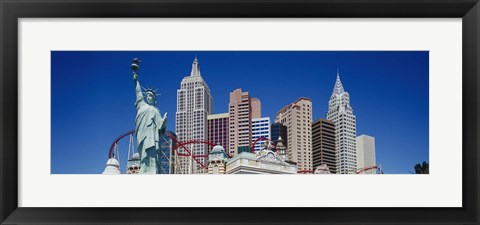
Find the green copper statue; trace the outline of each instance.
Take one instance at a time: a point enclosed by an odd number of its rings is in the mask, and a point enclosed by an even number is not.
[[[166,112],[163,118],[161,116],[160,111],[157,107],[157,96],[154,90],[149,89],[145,90],[146,97],[143,95],[140,84],[138,80],[138,72],[140,61],[136,58],[134,58],[132,64],[133,79],[135,84],[136,98],[135,104],[136,110],[136,117],[135,121],[136,125],[135,131],[136,131],[137,146],[140,157],[140,174],[157,174],[158,155],[157,152],[160,148],[159,141],[160,137],[165,133],[167,114]]]

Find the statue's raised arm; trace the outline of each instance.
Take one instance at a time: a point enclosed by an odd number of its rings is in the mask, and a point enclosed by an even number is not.
[[[133,78],[135,85],[136,99],[135,103],[136,105],[141,102],[144,101],[144,97],[142,92],[141,87],[138,80],[138,74],[137,72],[139,68],[139,65],[141,61],[136,58],[134,58],[132,62],[131,69],[132,67]]]

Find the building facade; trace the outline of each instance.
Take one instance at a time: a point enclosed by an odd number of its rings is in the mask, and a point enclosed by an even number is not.
[[[350,174],[354,172],[357,166],[356,163],[356,118],[350,105],[350,98],[349,93],[345,91],[340,79],[339,73],[337,71],[337,76],[332,95],[329,101],[328,113],[327,114],[327,119],[334,122],[335,126],[336,168],[336,172],[340,174]]]
[[[208,158],[209,162],[208,169],[208,174],[225,174],[226,172],[226,162],[228,159],[228,157],[223,147],[219,145],[213,147],[212,151],[209,153]]]
[[[288,135],[287,127],[284,125],[280,123],[272,123],[271,126],[271,140],[272,140],[274,145],[277,145],[277,140],[281,137],[283,141],[283,144],[286,148],[288,145],[287,139]]]
[[[266,138],[271,139],[270,121],[270,117],[265,117],[261,118],[256,118],[252,119],[252,145],[257,139],[262,138]],[[267,140],[260,140],[255,143],[255,152],[257,152],[261,150],[263,145],[265,145],[266,141]]]
[[[140,169],[141,165],[140,161],[140,157],[139,153],[135,153],[132,157],[131,159],[128,159],[127,164],[126,170],[126,174],[131,174],[131,175],[135,174],[139,174]]]
[[[222,146],[223,148],[227,148],[229,145],[229,113],[224,113],[220,114],[215,114],[209,115],[207,116],[208,124],[208,141],[213,144]],[[210,147],[210,151],[212,148],[214,147]]]
[[[356,136],[357,164],[357,169],[360,169],[374,166],[376,165],[375,146],[375,139],[374,137],[363,134],[357,137]]]
[[[282,137],[280,135],[276,141],[275,139],[275,151],[279,158],[285,161],[287,160],[287,155],[286,151],[287,151],[286,145],[284,145],[284,141]]]
[[[312,123],[312,141],[313,167],[315,170],[320,167],[323,168],[325,165],[328,166],[328,171],[332,173],[336,173],[336,159],[335,136],[335,124],[331,121],[324,119],[319,119]]]
[[[297,174],[297,167],[284,161],[277,156],[273,151],[264,149],[257,153],[243,152],[232,158],[227,160],[229,161],[226,164],[226,173],[229,174]]]
[[[257,98],[251,98],[251,103],[252,115],[252,119],[262,118],[261,117],[261,101]]]
[[[183,142],[189,140],[206,140],[208,136],[207,116],[211,114],[213,110],[213,99],[210,93],[210,90],[207,84],[202,78],[198,61],[195,57],[190,75],[182,79],[180,87],[177,91],[176,131],[177,136],[179,141]],[[180,157],[178,164],[181,168],[176,168],[178,172],[183,174],[194,173],[204,173],[207,171],[201,168],[201,166],[189,157]],[[204,144],[191,144],[187,147],[196,155],[203,155],[208,154],[208,145]],[[205,158],[201,158],[202,163],[207,164],[207,159]],[[182,148],[178,152],[185,153]]]
[[[275,122],[280,123],[286,126],[288,134],[287,139],[287,156],[288,160],[297,163],[298,167],[298,170],[313,170],[312,151],[312,135],[311,131],[312,125],[312,101],[308,98],[302,97],[281,109],[276,115]]]
[[[228,146],[229,155],[234,156],[238,154],[238,150],[244,148],[251,148],[252,132],[252,113],[251,100],[250,96],[248,92],[244,92],[243,93],[241,89],[237,89],[230,93],[229,112],[229,148]]]

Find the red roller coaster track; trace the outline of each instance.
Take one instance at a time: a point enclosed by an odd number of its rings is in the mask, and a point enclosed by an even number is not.
[[[121,139],[127,136],[135,133],[135,130],[131,130],[131,131],[125,133],[116,138],[112,144],[111,144],[108,155],[108,158],[112,158],[114,157],[113,154],[115,146]]]
[[[255,153],[255,146],[258,141],[267,141],[271,140],[265,137],[259,137],[261,138],[257,138],[253,143],[251,147],[251,153]]]
[[[208,165],[205,164],[200,161],[199,158],[204,158],[208,157],[208,154],[198,155],[193,155],[192,157],[192,152],[190,150],[187,146],[187,145],[192,144],[205,144],[210,146],[214,146],[216,145],[208,141],[200,140],[189,140],[184,142],[180,142],[177,138],[167,131],[165,134],[174,141],[176,142],[176,144],[174,148],[176,155],[183,157],[187,157],[191,156],[201,167],[202,168],[206,168]],[[135,129],[125,133],[116,138],[112,144],[111,144],[108,155],[108,158],[113,158],[114,156],[114,152],[115,146],[120,140],[129,135],[131,135],[135,133]],[[180,153],[178,150],[179,147],[182,147],[185,151],[187,153]],[[231,158],[231,154],[227,153],[228,157]]]
[[[355,170],[355,174],[357,174],[370,170],[377,170],[382,174],[384,174],[383,170],[379,167],[381,166],[370,166],[372,167],[368,167],[360,169],[356,171]]]

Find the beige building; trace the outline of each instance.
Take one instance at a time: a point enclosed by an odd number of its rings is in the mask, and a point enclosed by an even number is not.
[[[248,92],[244,92],[243,93],[241,89],[237,89],[230,93],[229,112],[229,143],[228,150],[231,156],[237,155],[239,148],[247,150],[251,148],[252,138],[252,118],[256,117],[260,118],[261,114],[261,104],[259,99],[255,98],[251,98]]]
[[[336,159],[335,136],[335,125],[332,121],[324,119],[320,119],[312,123],[312,140],[313,168],[315,169],[320,166],[327,165],[330,173],[336,173]]]
[[[286,126],[288,135],[287,140],[288,145],[287,152],[287,159],[298,164],[298,170],[313,170],[312,149],[312,101],[308,98],[302,97],[281,109],[277,114],[275,120],[276,123],[280,123]]]

